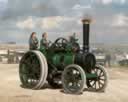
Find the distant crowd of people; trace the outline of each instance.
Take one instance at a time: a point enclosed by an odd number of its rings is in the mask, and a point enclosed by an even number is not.
[[[105,66],[111,67],[111,55],[110,54],[106,54],[105,59]]]

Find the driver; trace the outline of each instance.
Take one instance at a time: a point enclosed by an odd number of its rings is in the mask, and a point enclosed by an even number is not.
[[[47,34],[45,31],[42,35],[42,38],[40,42],[40,47],[43,47],[41,46],[48,48],[48,45]]]
[[[79,52],[80,48],[80,47],[78,43],[78,39],[76,39],[76,33],[73,34],[73,35],[69,37],[69,41],[72,45],[72,48],[74,52]]]
[[[76,33],[72,34],[74,35],[69,36],[69,42],[74,43],[76,43],[77,39],[76,38]]]

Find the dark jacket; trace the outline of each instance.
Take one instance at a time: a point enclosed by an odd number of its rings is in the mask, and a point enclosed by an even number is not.
[[[30,50],[36,50],[38,47],[38,40],[35,36],[35,38],[30,38],[29,41],[29,46]]]
[[[44,38],[42,38],[40,42],[40,48],[42,46],[47,48],[48,46],[48,41]]]

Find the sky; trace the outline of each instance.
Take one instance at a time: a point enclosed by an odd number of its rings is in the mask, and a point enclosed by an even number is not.
[[[82,42],[82,25],[81,20],[86,17],[88,17],[92,19],[90,30],[90,42],[95,43],[99,43],[112,44],[110,43],[119,44],[127,44],[128,42],[128,33],[127,35],[128,29],[128,0],[0,0],[0,42],[7,42],[14,41],[19,44],[27,44],[31,32],[37,32],[37,36],[39,40],[40,39],[43,32],[48,32],[48,36],[49,40],[54,41],[56,38],[61,37],[66,37],[66,38],[75,32],[77,33],[77,37],[80,39],[79,42]]]

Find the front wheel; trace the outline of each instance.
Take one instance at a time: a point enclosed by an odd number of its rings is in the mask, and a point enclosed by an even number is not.
[[[97,76],[98,77],[94,78],[87,79],[87,83],[86,81],[87,84],[87,88],[88,86],[89,90],[94,91],[105,91],[106,88],[108,83],[108,75],[106,70],[103,66],[99,65],[96,65],[94,69],[92,69],[91,73],[93,73],[97,75]]]
[[[84,71],[80,66],[73,64],[68,66],[64,69],[64,70],[62,74],[62,83],[64,90],[66,93],[75,94],[80,94],[84,89],[85,84],[86,80],[85,72]]]

